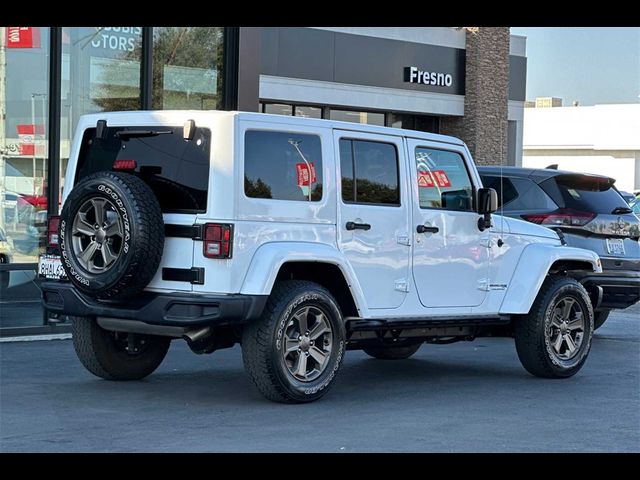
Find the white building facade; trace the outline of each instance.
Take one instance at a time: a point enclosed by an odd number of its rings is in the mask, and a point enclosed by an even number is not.
[[[603,105],[553,108],[528,108],[524,110],[523,158],[522,167],[543,168],[552,164],[557,164],[559,169],[580,172],[605,175],[616,179],[616,185],[619,190],[628,191],[640,190],[640,104],[601,104]]]

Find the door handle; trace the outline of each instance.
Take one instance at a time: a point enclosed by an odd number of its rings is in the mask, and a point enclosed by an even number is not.
[[[366,223],[357,223],[350,221],[346,223],[345,228],[350,231],[358,229],[368,231],[371,227],[371,225]]]
[[[435,226],[431,226],[419,225],[416,228],[417,233],[421,234],[424,233],[437,233],[439,232],[439,228]]]

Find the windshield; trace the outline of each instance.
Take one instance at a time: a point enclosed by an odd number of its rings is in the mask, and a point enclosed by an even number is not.
[[[96,128],[88,128],[84,134],[76,173],[75,184],[87,176],[100,171],[112,171],[115,161],[135,161],[135,170],[131,172],[145,181],[155,193],[163,212],[192,213],[202,213],[206,212],[209,174],[211,131],[205,128],[197,128],[193,140],[184,140],[183,135],[183,127],[153,127],[138,126],[134,127],[108,127],[104,139],[96,138]]]

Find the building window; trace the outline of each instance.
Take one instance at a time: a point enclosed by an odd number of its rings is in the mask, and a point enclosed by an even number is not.
[[[304,105],[294,105],[278,103],[267,103],[261,102],[260,107],[261,105],[260,111],[264,113],[304,117],[322,119],[322,108],[320,107]]]
[[[43,27],[0,27],[2,42],[0,49],[0,265],[10,268],[12,264],[37,263],[38,255],[44,251],[47,213],[47,190],[49,75],[49,45],[50,29]],[[43,324],[43,313],[40,301],[40,291],[35,270],[0,270],[0,328],[39,326]]]
[[[292,116],[293,114],[293,109],[292,105],[285,104],[271,103],[265,103],[262,110],[264,113],[273,114]]]
[[[330,119],[334,120],[365,124],[384,126],[385,124],[385,113],[372,112],[356,111],[330,109]]]
[[[439,117],[435,116],[421,115],[390,113],[389,116],[389,126],[396,128],[398,128],[421,131],[435,133],[439,133]]]
[[[348,203],[387,205],[395,206],[400,205],[400,194],[398,176],[398,157],[395,145],[387,143],[360,140],[340,139],[340,156],[342,187],[342,200]]]
[[[461,210],[465,211],[472,210],[473,204],[472,197],[473,187],[463,159],[460,154],[450,151],[419,147],[415,151],[415,157],[417,173],[416,179],[419,189],[419,200],[420,208],[456,210]]]
[[[248,197],[279,200],[318,201],[322,199],[322,162],[320,137],[313,135],[285,132],[250,130],[245,133],[245,153],[244,172],[245,193]]]
[[[223,48],[224,27],[153,27],[153,84],[152,105],[154,109],[191,109],[202,110],[222,108]]]
[[[319,107],[310,106],[296,105],[294,108],[294,115],[300,117],[322,119],[322,109]]]

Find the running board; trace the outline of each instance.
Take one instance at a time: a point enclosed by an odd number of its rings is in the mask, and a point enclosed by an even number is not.
[[[410,329],[419,328],[442,327],[489,326],[504,325],[510,323],[510,317],[506,316],[453,316],[449,317],[412,317],[388,319],[365,319],[357,317],[345,317],[346,327],[348,331],[369,331],[395,329]]]

